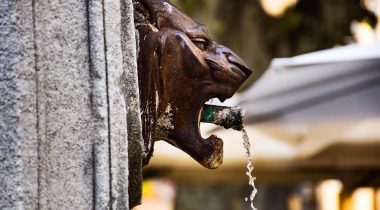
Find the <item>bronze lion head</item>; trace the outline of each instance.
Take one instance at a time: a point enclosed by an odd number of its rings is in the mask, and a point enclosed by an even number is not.
[[[201,137],[199,130],[199,118],[200,112],[205,102],[212,98],[218,98],[222,101],[232,96],[252,72],[241,59],[229,49],[212,41],[207,27],[193,20],[173,5],[163,0],[134,0],[135,14],[135,23],[138,34],[138,64],[140,97],[142,114],[144,147],[145,153],[144,164],[148,163],[153,151],[154,141],[163,140],[184,151],[205,167],[212,169],[216,168],[223,162],[223,141],[214,134],[205,139]]]

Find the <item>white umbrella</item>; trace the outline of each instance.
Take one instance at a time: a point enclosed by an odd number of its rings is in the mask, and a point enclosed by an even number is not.
[[[262,78],[246,92],[240,96],[239,105],[246,110],[246,119],[254,122],[275,120],[276,121],[312,122],[319,121],[323,122],[347,119],[359,119],[376,116],[380,116],[380,96],[379,92],[380,84],[380,44],[365,47],[355,45],[316,52],[290,58],[274,59],[270,67]],[[311,109],[306,113],[296,114],[306,109]]]
[[[380,167],[380,116],[380,44],[369,46],[360,46],[354,45],[316,52],[290,58],[274,59],[270,67],[262,78],[246,92],[240,95],[239,105],[246,110],[246,122],[250,125],[254,125],[263,132],[272,133],[285,133],[293,136],[294,155],[293,166],[308,167],[328,167],[332,166],[336,168],[371,167]]]

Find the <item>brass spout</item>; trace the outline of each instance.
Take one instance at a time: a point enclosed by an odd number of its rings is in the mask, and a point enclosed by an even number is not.
[[[200,118],[200,122],[208,123],[212,123],[217,125],[222,126],[227,129],[231,128],[235,130],[241,131],[243,127],[244,112],[238,107],[229,107],[223,106],[209,105],[205,104],[202,109]]]

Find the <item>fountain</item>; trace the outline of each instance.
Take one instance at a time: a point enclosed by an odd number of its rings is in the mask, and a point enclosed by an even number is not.
[[[154,142],[163,140],[185,152],[204,167],[211,169],[217,169],[223,162],[223,140],[214,134],[205,139],[200,135],[199,126],[200,122],[208,122],[243,132],[243,114],[240,108],[205,105],[211,98],[218,98],[221,102],[231,97],[252,73],[243,60],[231,50],[213,41],[207,27],[193,20],[183,12],[165,0],[134,0],[135,23],[138,45],[138,72],[143,141],[143,164],[147,165],[153,154]],[[253,169],[249,164],[249,175]],[[245,139],[245,144],[249,145],[248,139]],[[250,183],[253,187],[253,177]]]
[[[226,47],[213,41],[206,26],[197,23],[173,5],[163,0],[134,0],[136,30],[138,38],[138,66],[142,131],[144,143],[144,165],[148,164],[153,153],[154,141],[163,140],[185,152],[206,168],[213,169],[217,168],[223,161],[223,141],[214,134],[204,140],[199,133],[200,113],[204,109],[212,108],[204,105],[210,98],[217,98],[223,101],[231,97],[250,75],[251,71],[239,56]],[[216,112],[222,114],[215,118],[226,127],[234,127],[238,126],[224,120],[226,116],[221,112]]]

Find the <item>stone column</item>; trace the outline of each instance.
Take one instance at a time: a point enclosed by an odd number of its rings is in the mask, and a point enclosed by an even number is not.
[[[142,155],[136,59],[136,44],[131,0],[83,0],[19,1],[5,0],[0,2],[0,209],[129,209],[140,202],[141,184],[141,159]]]
[[[34,31],[33,24],[33,10],[31,1],[22,0],[18,1],[1,1],[0,6],[0,209],[36,209],[38,204],[38,156],[37,152],[38,148],[37,131],[37,88],[35,62]]]

